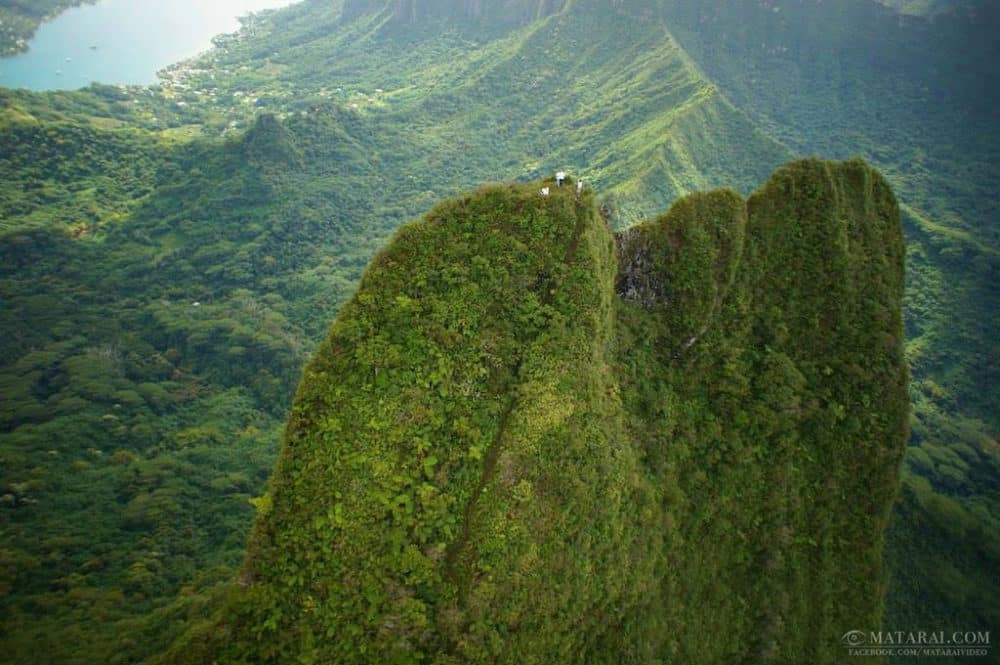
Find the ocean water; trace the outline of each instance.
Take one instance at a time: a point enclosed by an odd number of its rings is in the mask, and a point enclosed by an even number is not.
[[[0,58],[0,86],[38,90],[75,89],[96,82],[111,84],[150,84],[156,81],[156,72],[173,63],[195,55],[211,47],[211,38],[218,34],[235,31],[239,25],[237,17],[252,11],[289,5],[295,0],[103,0],[97,4],[73,8],[41,26],[29,44],[29,52],[8,58]]]

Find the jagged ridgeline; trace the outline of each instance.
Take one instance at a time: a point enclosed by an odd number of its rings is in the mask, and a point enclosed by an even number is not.
[[[304,374],[287,429],[285,444],[231,600],[218,620],[196,628],[163,659],[168,662],[478,663],[842,662],[844,632],[879,626],[884,588],[882,543],[906,435],[907,403],[900,308],[904,253],[897,202],[882,177],[860,161],[832,163],[809,160],[787,165],[746,202],[730,189],[688,196],[658,220],[612,236],[587,190],[579,199],[568,185],[542,197],[538,185],[495,185],[435,207],[423,221],[404,227],[375,259]]]

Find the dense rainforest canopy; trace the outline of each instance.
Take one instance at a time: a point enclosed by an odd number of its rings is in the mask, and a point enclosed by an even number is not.
[[[890,524],[885,625],[987,629],[998,624],[996,568],[1000,567],[997,327],[1000,256],[995,192],[998,174],[996,4],[982,0],[925,3],[755,1],[453,2],[449,11],[423,13],[424,2],[309,1],[256,18],[200,58],[171,67],[153,88],[95,85],[78,92],[46,93],[0,90],[0,510],[0,648],[14,663],[136,662],[167,651],[176,638],[215,610],[242,562],[254,513],[267,509],[267,484],[299,376],[374,255],[400,225],[486,181],[532,182],[562,168],[584,178],[614,229],[652,219],[690,192],[728,185],[747,196],[793,156],[816,153],[843,159],[859,153],[880,170],[899,196],[906,240],[905,357],[910,370],[911,431],[899,503]],[[617,307],[615,339],[627,332],[628,303]],[[681,388],[673,381],[653,387],[657,399]]]

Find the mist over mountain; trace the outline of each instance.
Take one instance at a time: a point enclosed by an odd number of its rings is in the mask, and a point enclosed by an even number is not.
[[[571,651],[599,658],[840,662],[846,630],[994,627],[1000,554],[997,327],[999,246],[996,3],[608,0],[475,2],[311,1],[258,15],[203,56],[170,69],[156,88],[100,86],[63,94],[0,90],[0,498],[0,646],[12,662],[121,663],[205,653],[309,654],[342,643],[476,660]],[[903,415],[896,324],[900,254],[892,190],[897,194],[907,252],[902,356],[909,371],[910,438],[895,504]],[[537,194],[557,169],[586,181],[585,200]],[[387,578],[350,578],[369,552]],[[357,469],[342,461],[347,440],[372,453]],[[387,417],[377,396],[397,399],[412,420]],[[806,154],[855,161],[783,163]],[[565,261],[578,224],[585,242]]]

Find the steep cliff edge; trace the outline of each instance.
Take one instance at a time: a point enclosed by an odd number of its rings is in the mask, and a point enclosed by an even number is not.
[[[571,187],[491,186],[434,208],[423,221],[404,227],[374,261],[303,376],[269,495],[258,501],[261,512],[241,577],[219,621],[197,628],[165,660],[169,662],[656,662],[841,662],[841,634],[879,626],[884,583],[882,542],[906,435],[906,371],[901,351],[903,247],[896,199],[881,177],[861,162],[828,163],[811,160],[787,165],[747,201],[729,190],[687,196],[659,219],[614,237],[597,213],[590,192],[577,199]]]

